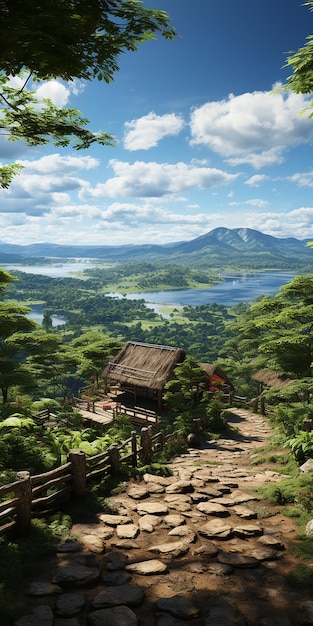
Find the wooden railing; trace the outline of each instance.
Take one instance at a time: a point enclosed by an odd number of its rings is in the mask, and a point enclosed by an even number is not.
[[[164,446],[165,442],[174,437],[174,433],[165,437],[160,431],[153,435],[151,426],[142,428],[140,436],[134,430],[130,438],[124,441],[119,445],[113,445],[103,452],[94,456],[86,457],[85,453],[79,450],[73,450],[69,453],[66,463],[57,468],[42,474],[31,476],[28,471],[18,472],[15,481],[10,484],[0,487],[0,535],[11,534],[15,536],[24,536],[30,531],[31,518],[45,516],[60,509],[63,504],[73,498],[80,498],[86,495],[88,481],[98,479],[109,474],[118,474],[123,463],[137,467],[139,460],[145,464],[150,462],[154,453],[158,453]]]

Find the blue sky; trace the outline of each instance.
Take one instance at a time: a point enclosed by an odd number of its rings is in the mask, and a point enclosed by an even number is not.
[[[116,148],[94,146],[89,151],[57,150],[52,146],[41,148],[27,148],[21,143],[0,142],[0,162],[5,163],[15,159],[24,165],[24,169],[7,190],[0,191],[0,239],[5,242],[25,244],[37,242],[76,243],[116,245],[127,243],[165,243],[192,239],[220,226],[231,228],[248,227],[279,237],[295,236],[299,239],[313,237],[313,121],[300,113],[309,101],[307,97],[276,90],[290,72],[283,67],[288,53],[304,44],[306,36],[313,33],[313,14],[297,0],[266,0],[262,3],[242,0],[145,0],[146,6],[163,9],[169,13],[180,36],[172,42],[160,39],[143,44],[137,52],[123,55],[113,84],[51,81],[38,87],[39,96],[50,96],[56,104],[78,107],[90,121],[90,128],[111,133],[119,140]]]

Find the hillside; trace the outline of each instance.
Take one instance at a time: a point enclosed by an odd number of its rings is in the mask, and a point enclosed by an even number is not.
[[[240,268],[272,268],[313,270],[313,251],[307,244],[306,240],[302,241],[295,238],[278,238],[265,234],[253,229],[243,228],[231,229],[220,227],[190,241],[163,245],[149,244],[113,246],[63,245],[47,243],[38,243],[24,246],[0,242],[0,262],[7,263],[28,261],[32,258],[44,257],[61,258],[98,258],[110,262],[122,262],[134,260],[166,260],[178,263],[185,263],[192,262],[194,266],[224,267],[229,266]]]

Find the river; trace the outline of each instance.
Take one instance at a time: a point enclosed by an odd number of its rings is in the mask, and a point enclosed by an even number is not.
[[[287,272],[269,272],[228,275],[220,275],[223,282],[208,289],[195,289],[167,290],[134,293],[124,295],[112,292],[106,295],[114,297],[124,297],[127,299],[144,299],[148,304],[163,305],[186,305],[193,306],[216,303],[230,306],[243,302],[248,302],[253,300],[260,296],[276,294],[281,286],[289,282],[295,275],[295,273]]]

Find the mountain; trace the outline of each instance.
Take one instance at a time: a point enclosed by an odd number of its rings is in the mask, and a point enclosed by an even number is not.
[[[173,243],[164,245],[152,244],[137,245],[133,244],[117,246],[65,245],[46,243],[40,243],[22,246],[15,244],[8,244],[0,241],[0,263],[29,262],[30,259],[47,258],[96,258],[111,262],[121,262],[141,260],[168,261],[179,263],[188,263],[192,262],[194,266],[211,268],[232,267],[244,268],[303,269],[313,272],[313,250],[307,244],[307,240],[303,241],[291,237],[287,238],[277,238],[253,229],[245,228],[228,229],[224,227],[220,227],[190,241]]]

